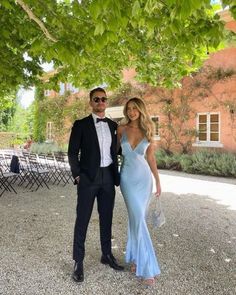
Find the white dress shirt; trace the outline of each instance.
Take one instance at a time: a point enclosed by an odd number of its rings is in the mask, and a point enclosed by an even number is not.
[[[101,117],[99,117],[93,113],[92,114],[98,138],[99,145],[101,158],[100,167],[106,167],[110,165],[113,161],[112,159],[110,150],[112,141],[110,129],[107,122],[102,122],[102,121],[97,123],[96,120]]]

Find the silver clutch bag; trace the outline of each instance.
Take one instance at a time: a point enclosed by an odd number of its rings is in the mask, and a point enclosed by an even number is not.
[[[161,203],[160,197],[157,197],[153,196],[151,202],[150,202],[146,218],[147,222],[148,223],[155,228],[158,228],[165,224],[165,217],[163,209]]]

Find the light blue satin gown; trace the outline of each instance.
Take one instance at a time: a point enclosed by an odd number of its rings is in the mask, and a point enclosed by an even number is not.
[[[128,227],[128,238],[126,248],[126,263],[136,263],[136,275],[145,278],[151,278],[160,274],[160,270],[145,219],[146,211],[151,197],[153,184],[151,170],[145,158],[145,154],[149,144],[149,143],[145,137],[133,150],[129,144],[126,132],[124,131],[121,138],[121,142],[123,161],[121,168],[121,180],[120,187],[127,207],[129,220]]]

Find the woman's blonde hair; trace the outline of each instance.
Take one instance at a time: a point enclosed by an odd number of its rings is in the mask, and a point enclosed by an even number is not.
[[[140,113],[139,122],[139,126],[140,128],[143,132],[146,138],[150,141],[152,140],[154,136],[155,128],[153,121],[152,121],[148,112],[145,104],[143,100],[139,98],[135,97],[133,97],[126,102],[123,112],[125,117],[126,123],[128,123],[131,121],[128,117],[127,112],[128,105],[131,101],[135,105]]]

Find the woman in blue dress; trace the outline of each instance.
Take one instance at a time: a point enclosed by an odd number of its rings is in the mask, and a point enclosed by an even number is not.
[[[131,272],[142,278],[145,284],[149,285],[153,285],[155,281],[155,277],[160,274],[160,270],[145,219],[149,202],[152,194],[153,186],[153,175],[155,180],[154,187],[154,193],[158,198],[161,193],[160,181],[155,158],[155,145],[153,141],[154,131],[153,123],[147,111],[145,103],[140,99],[135,97],[130,99],[124,107],[124,115],[127,123],[118,127],[118,141],[122,148],[123,160],[121,170],[121,182],[120,187],[124,198],[128,213],[128,238],[126,248],[126,262],[131,264]]]

